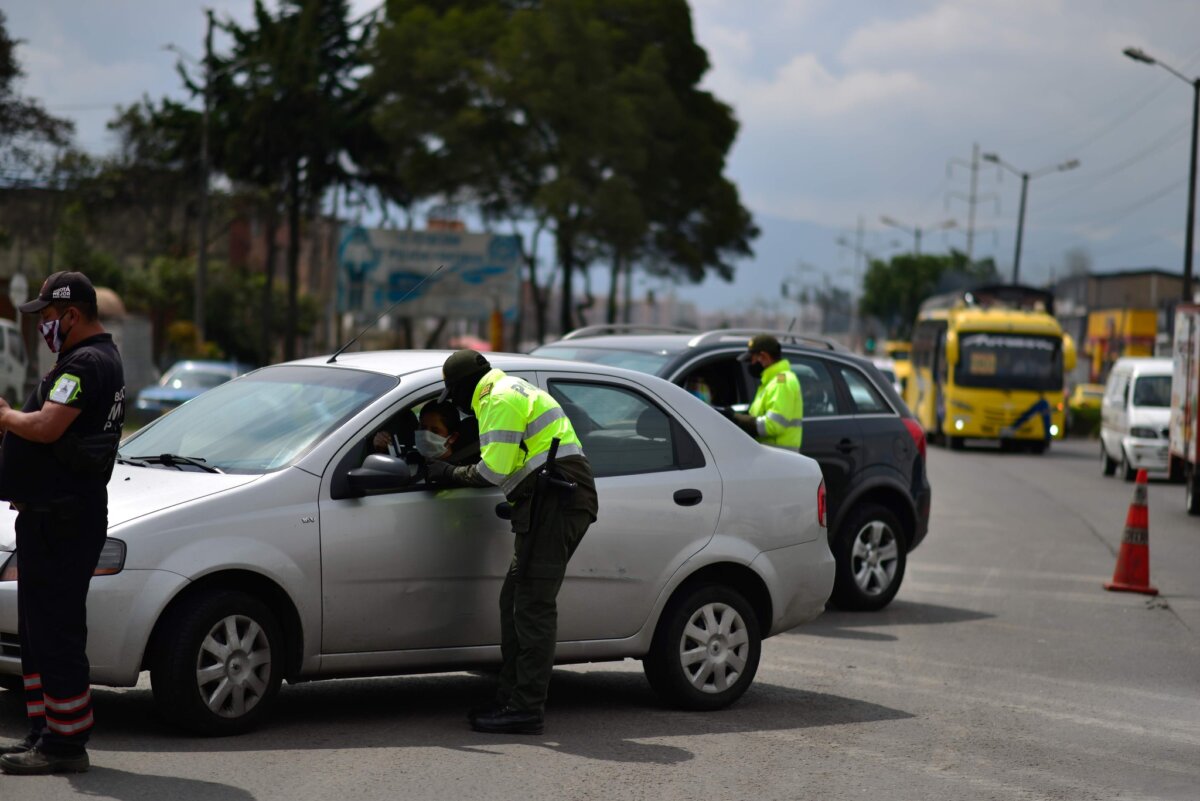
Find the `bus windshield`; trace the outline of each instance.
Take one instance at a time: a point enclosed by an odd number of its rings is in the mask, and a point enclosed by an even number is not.
[[[955,384],[967,387],[1004,388],[1046,391],[1062,389],[1062,365],[1061,339],[1056,337],[1005,333],[960,333],[958,363],[955,370]]]

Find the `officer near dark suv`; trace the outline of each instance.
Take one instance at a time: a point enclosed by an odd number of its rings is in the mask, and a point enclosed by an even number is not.
[[[775,337],[761,333],[749,341],[747,350],[738,360],[748,364],[749,373],[761,380],[748,414],[733,414],[732,419],[744,430],[763,444],[799,451],[802,439],[803,403],[799,381],[787,360],[783,358],[781,345]]]

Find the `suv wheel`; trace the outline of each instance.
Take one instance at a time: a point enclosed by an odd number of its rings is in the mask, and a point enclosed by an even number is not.
[[[752,683],[761,655],[761,636],[757,618],[745,598],[734,589],[722,585],[705,584],[690,588],[683,588],[669,603],[659,621],[650,652],[643,661],[644,671],[653,689],[669,704],[692,710],[713,710],[722,708],[736,701]]]
[[[1117,469],[1117,462],[1110,457],[1105,446],[1101,439],[1100,448],[1100,453],[1103,476],[1111,476],[1115,474]]]
[[[885,506],[866,502],[849,514],[843,523],[833,544],[836,563],[836,576],[832,599],[835,605],[844,610],[868,611],[877,610],[887,606],[897,593],[903,579],[906,565],[906,549],[901,525],[895,514]]]
[[[222,590],[198,597],[173,610],[160,624],[162,635],[150,664],[153,697],[162,714],[171,722],[195,733],[220,736],[246,732],[259,722],[279,688],[282,677],[283,637],[273,612],[258,599],[241,591]]]

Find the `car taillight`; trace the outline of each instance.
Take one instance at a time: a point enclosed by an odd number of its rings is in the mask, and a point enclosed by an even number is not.
[[[913,418],[903,418],[903,422],[906,428],[913,439],[919,453],[923,460],[927,454],[925,433],[917,420]]]
[[[825,483],[822,479],[819,485],[817,500],[818,522],[822,528],[827,528],[827,495]]]

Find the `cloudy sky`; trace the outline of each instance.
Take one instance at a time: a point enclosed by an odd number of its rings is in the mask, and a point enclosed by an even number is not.
[[[708,308],[733,308],[771,297],[785,275],[850,287],[856,258],[839,239],[852,244],[861,218],[866,249],[883,256],[913,247],[912,227],[924,228],[923,251],[966,248],[972,147],[996,154],[1020,171],[1052,170],[1031,180],[1021,278],[1039,283],[1062,271],[1068,250],[1085,250],[1097,271],[1148,266],[1177,270],[1182,266],[1192,90],[1162,68],[1133,62],[1120,53],[1127,45],[1140,47],[1189,76],[1200,75],[1200,3],[1187,0],[693,0],[694,28],[713,65],[705,85],[734,107],[743,127],[727,168],[762,229],[754,260],[741,266],[735,286],[705,285],[680,292]],[[204,4],[195,0],[10,0],[4,4],[11,34],[27,41],[20,52],[27,74],[23,90],[77,122],[79,143],[96,152],[112,146],[104,127],[114,105],[180,91],[168,42],[197,55],[202,47]],[[990,164],[979,169],[973,253],[994,256],[1004,271],[1011,270],[1020,180]],[[247,18],[250,0],[212,0],[219,14]],[[1051,168],[1073,158],[1081,167],[1057,173]],[[882,215],[908,226],[909,232],[882,224]],[[359,11],[376,3],[354,0]],[[955,228],[931,230],[952,219]]]

